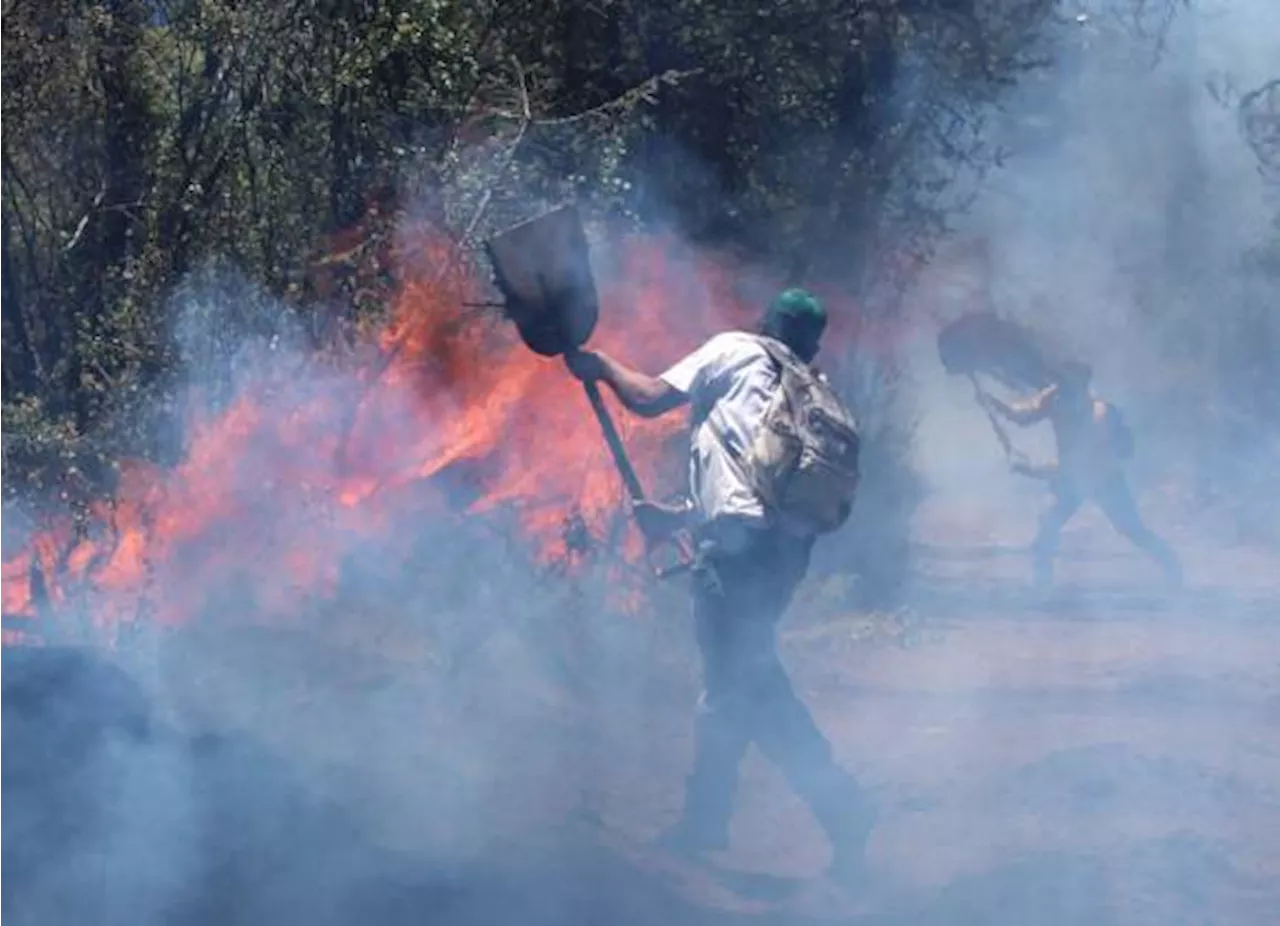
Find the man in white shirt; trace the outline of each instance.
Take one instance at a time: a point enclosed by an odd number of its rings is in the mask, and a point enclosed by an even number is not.
[[[650,537],[666,536],[681,526],[691,527],[700,549],[694,584],[696,635],[703,659],[704,687],[697,723],[694,767],[687,781],[683,816],[662,838],[666,846],[685,853],[725,848],[740,763],[751,741],[781,768],[794,790],[808,803],[833,844],[832,874],[847,880],[860,874],[865,843],[874,821],[873,809],[852,778],[833,761],[831,748],[791,686],[776,649],[776,627],[808,566],[813,537],[796,537],[780,530],[746,479],[738,460],[753,438],[779,379],[779,370],[760,342],[761,334],[780,342],[806,364],[814,359],[827,322],[821,302],[804,290],[784,291],[767,309],[759,334],[731,331],[717,335],[656,378],[640,372],[600,352],[581,352],[566,356],[567,367],[581,380],[607,382],[630,412],[655,418],[687,403],[691,404],[690,507],[680,510],[647,502],[634,506],[639,527]]]

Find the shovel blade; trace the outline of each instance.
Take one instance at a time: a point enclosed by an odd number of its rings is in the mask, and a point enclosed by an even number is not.
[[[965,314],[942,328],[937,338],[939,356],[946,371],[953,375],[972,375],[982,373],[993,377],[1014,390],[1030,390],[1044,388],[1056,380],[1057,354],[1046,350],[1032,331],[1013,321],[985,312]]]
[[[587,240],[576,209],[567,205],[519,224],[492,237],[485,245],[494,269],[495,281],[505,300],[505,313],[515,324],[525,345],[542,356],[556,356],[578,349],[590,338],[599,317],[598,299],[590,263]]]

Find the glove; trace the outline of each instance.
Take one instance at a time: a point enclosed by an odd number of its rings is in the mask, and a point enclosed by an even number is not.
[[[638,527],[647,539],[653,542],[662,541],[674,534],[684,526],[688,512],[687,507],[665,505],[649,501],[633,501],[632,510]]]

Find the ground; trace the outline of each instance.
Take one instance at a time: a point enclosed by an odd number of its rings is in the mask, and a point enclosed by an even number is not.
[[[1196,545],[1189,532],[1171,534],[1188,557],[1189,588],[1177,598],[1162,591],[1156,570],[1088,514],[1066,534],[1058,594],[1047,602],[1030,592],[1025,538],[1033,512],[1012,510],[1006,525],[952,503],[924,507],[918,526],[919,579],[901,613],[787,624],[785,659],[840,757],[877,796],[884,815],[869,850],[869,888],[853,895],[817,877],[828,860],[822,835],[773,770],[753,753],[748,760],[730,849],[707,866],[678,862],[651,848],[654,835],[675,816],[691,748],[691,707],[697,692],[694,653],[679,613],[620,620],[608,630],[580,628],[578,660],[596,674],[553,679],[515,636],[489,639],[484,658],[450,675],[415,631],[366,625],[351,633],[317,685],[315,653],[300,656],[298,628],[248,634],[238,650],[218,643],[224,669],[209,660],[172,690],[223,725],[246,730],[306,771],[313,786],[355,812],[380,848],[446,861],[461,894],[434,922],[860,922],[886,926],[949,923],[1002,926],[1156,923],[1268,923],[1280,905],[1280,748],[1272,731],[1280,650],[1266,552]]]
[[[840,758],[875,794],[884,814],[869,849],[869,885],[853,894],[819,878],[828,856],[822,834],[770,765],[750,754],[729,850],[703,866],[670,859],[650,841],[675,816],[691,751],[691,708],[698,689],[692,645],[678,611],[578,629],[578,650],[560,675],[548,670],[527,639],[496,633],[466,667],[444,665],[422,628],[353,617],[320,633],[304,625],[225,634],[225,628],[191,629],[165,639],[152,662],[134,657],[134,670],[155,693],[166,721],[211,726],[247,740],[326,813],[343,815],[342,863],[325,862],[336,908],[313,885],[305,890],[314,908],[348,910],[334,922],[564,922],[964,924],[1266,924],[1280,908],[1280,602],[1274,554],[1172,534],[1188,560],[1189,589],[1176,598],[1160,590],[1158,572],[1088,515],[1065,535],[1060,592],[1045,602],[1028,589],[1025,510],[1003,523],[954,503],[924,506],[917,525],[918,580],[901,612],[787,623],[784,657]],[[226,850],[251,858],[273,839],[285,839],[298,871],[275,876],[283,908],[252,900],[254,880],[226,890],[237,900],[180,921],[265,922],[302,901],[281,884],[312,885],[311,853],[328,838],[328,823],[312,836],[245,836],[238,826]],[[246,820],[274,813],[269,789]]]

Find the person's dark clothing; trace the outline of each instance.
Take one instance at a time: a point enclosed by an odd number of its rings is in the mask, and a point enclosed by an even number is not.
[[[1052,480],[1050,501],[1040,517],[1037,535],[1033,543],[1035,580],[1039,586],[1051,585],[1053,574],[1053,561],[1059,547],[1061,530],[1085,501],[1092,497],[1116,530],[1157,561],[1172,584],[1181,583],[1181,570],[1177,556],[1168,544],[1147,527],[1141,517],[1135,500],[1123,474],[1116,472],[1090,485],[1060,475]]]
[[[792,788],[810,807],[833,843],[838,861],[844,855],[860,857],[870,823],[870,811],[854,780],[834,762],[831,747],[794,691],[776,649],[777,626],[807,569],[812,541],[790,538],[775,531],[751,529],[740,551],[707,551],[695,576],[695,618],[697,639],[703,660],[704,688],[697,719],[694,769],[687,780],[685,814],[676,829],[686,841],[701,849],[725,846],[741,760],[752,741],[781,769]]]

